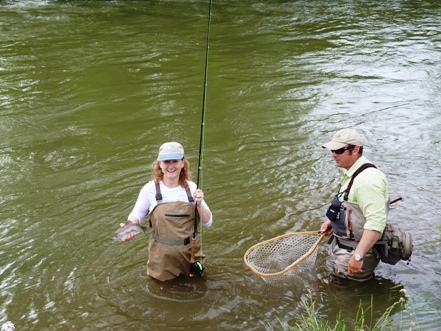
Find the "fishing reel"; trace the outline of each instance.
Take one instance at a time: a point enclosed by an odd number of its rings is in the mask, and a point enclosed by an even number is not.
[[[201,276],[203,274],[204,270],[204,268],[201,262],[197,261],[190,264],[190,275],[197,275]]]

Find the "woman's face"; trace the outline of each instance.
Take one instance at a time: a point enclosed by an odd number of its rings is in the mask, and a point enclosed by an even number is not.
[[[184,163],[182,159],[178,160],[172,160],[160,161],[160,167],[163,173],[165,178],[169,180],[179,180],[180,173],[182,168],[184,167]]]

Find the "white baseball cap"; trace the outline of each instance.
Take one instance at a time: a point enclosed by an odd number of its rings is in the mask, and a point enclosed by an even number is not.
[[[322,145],[322,148],[326,148],[332,150],[336,150],[345,147],[346,145],[363,146],[363,143],[360,136],[355,130],[351,129],[341,129],[334,135],[331,141]]]
[[[182,145],[176,142],[166,142],[159,148],[159,152],[157,160],[159,161],[174,160],[179,160],[183,158],[184,156],[184,149]]]

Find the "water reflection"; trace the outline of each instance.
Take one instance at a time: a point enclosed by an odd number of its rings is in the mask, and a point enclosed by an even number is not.
[[[281,321],[293,325],[304,308],[301,300],[311,291],[324,318],[332,321],[341,310],[350,323],[360,300],[366,308],[373,302],[373,319],[380,317],[385,309],[405,295],[399,290],[406,289],[420,327],[436,331],[440,320],[439,307],[440,241],[436,242],[441,196],[438,188],[441,120],[438,113],[440,106],[440,9],[438,1],[412,2],[293,1],[268,3],[249,1],[215,1],[213,8],[202,185],[215,218],[213,227],[204,232],[203,245],[208,258],[207,277],[204,283],[182,282],[158,285],[146,277],[147,242],[139,237],[126,246],[108,242],[117,225],[126,218],[139,191],[148,178],[151,156],[168,136],[188,146],[190,163],[197,164],[205,51],[207,3],[195,1],[0,1],[2,20],[0,24],[0,147],[0,203],[3,215],[0,230],[0,322],[12,320],[20,330],[120,330],[213,329],[262,330]],[[352,125],[365,135],[367,156],[388,176],[391,195],[401,195],[405,199],[392,208],[390,219],[411,230],[416,247],[411,264],[381,265],[373,282],[353,290],[337,290],[327,284],[326,245],[320,248],[316,268],[276,290],[251,273],[243,263],[243,253],[254,244],[287,232],[319,229],[325,209],[340,176],[329,155],[319,147],[337,130]],[[414,321],[404,310],[394,315],[404,329]]]
[[[175,280],[176,281],[163,283],[153,280],[149,281],[147,289],[150,295],[153,297],[167,301],[173,301],[183,303],[188,303],[200,300],[204,298],[207,292],[207,285],[205,284],[205,280],[200,277],[197,277],[193,279],[187,278],[182,277]]]

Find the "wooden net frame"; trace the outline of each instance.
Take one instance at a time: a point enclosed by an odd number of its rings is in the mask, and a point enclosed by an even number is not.
[[[317,252],[316,248],[325,235],[315,231],[309,231],[305,232],[297,232],[285,234],[259,243],[249,248],[244,255],[244,262],[251,271],[257,275],[261,276],[263,280],[270,283],[274,283],[303,271],[310,270],[315,263]]]

